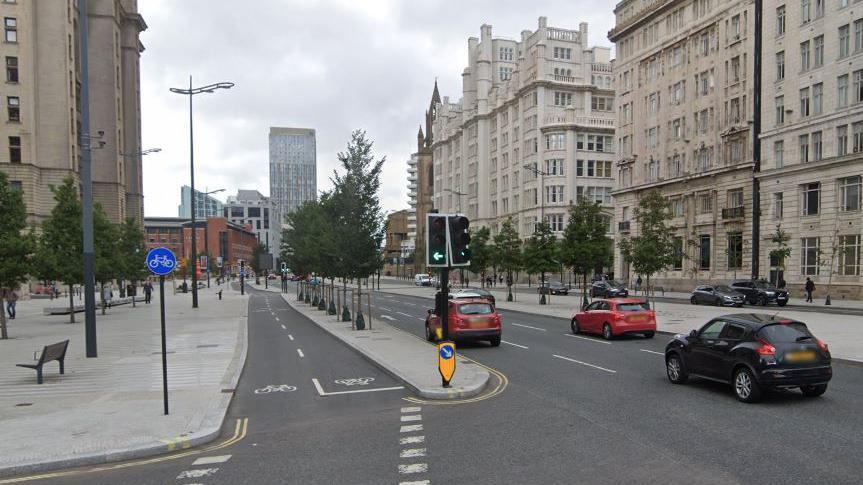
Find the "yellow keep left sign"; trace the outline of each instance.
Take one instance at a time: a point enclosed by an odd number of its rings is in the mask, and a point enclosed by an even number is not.
[[[456,357],[455,359],[456,350],[454,342],[446,341],[438,344],[437,346],[439,371],[443,380],[443,387],[449,387],[449,384],[454,374],[456,366]]]

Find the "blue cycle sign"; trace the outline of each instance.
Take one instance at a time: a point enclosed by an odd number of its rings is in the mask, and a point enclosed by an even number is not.
[[[149,271],[156,275],[162,276],[171,273],[175,268],[177,264],[176,258],[172,251],[163,247],[155,248],[149,251],[146,258],[146,264]]]

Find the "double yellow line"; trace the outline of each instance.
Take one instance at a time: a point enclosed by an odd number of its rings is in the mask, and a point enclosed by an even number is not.
[[[137,466],[160,463],[178,459],[198,454],[207,453],[225,448],[235,444],[244,439],[248,430],[248,418],[237,418],[234,433],[232,437],[218,444],[158,457],[135,460],[121,463],[46,473],[18,477],[4,480],[0,479],[0,485],[25,482],[35,480],[64,477],[130,468]],[[165,440],[168,445],[168,452],[177,449],[178,443],[184,450],[190,447],[189,441],[185,439]]]
[[[417,404],[440,405],[455,405],[473,403],[483,401],[494,397],[502,393],[508,386],[508,378],[502,373],[496,370],[460,354],[459,358],[468,360],[477,365],[484,368],[491,374],[497,377],[497,384],[494,389],[489,392],[471,398],[456,400],[426,400],[413,397],[404,397],[403,400]]]

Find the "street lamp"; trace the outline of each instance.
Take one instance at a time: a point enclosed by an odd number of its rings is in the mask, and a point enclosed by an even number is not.
[[[461,197],[463,196],[467,196],[468,194],[457,191],[447,188],[443,188],[442,191],[447,192],[454,194],[458,196],[458,212],[461,213]]]
[[[140,151],[128,153],[120,153],[120,156],[125,159],[127,158],[136,160],[144,156],[149,154],[161,152],[163,150],[160,148],[151,148]],[[144,220],[143,211],[143,203],[138,207],[141,213],[136,215],[139,219],[139,224],[143,224]]]
[[[532,172],[536,175],[540,176],[540,221],[544,220],[544,200],[545,196],[544,191],[544,180],[543,176],[550,175],[532,165],[524,164],[523,168]]]
[[[194,162],[193,123],[193,96],[198,94],[207,93],[212,93],[219,89],[231,89],[235,84],[231,82],[221,82],[196,88],[192,87],[192,75],[189,76],[189,89],[174,88],[170,88],[170,91],[177,94],[188,95],[189,99],[190,143],[190,167],[191,189],[191,224],[192,228],[191,241],[192,260],[194,261],[192,275],[193,290],[192,295],[192,304],[193,308],[198,308],[197,287],[197,257],[195,213]]]
[[[209,242],[208,233],[208,220],[205,212],[205,252],[207,259],[207,265],[206,269],[207,277],[207,287],[210,288],[210,256],[208,246],[208,240]],[[225,191],[225,189],[223,188],[212,191],[208,191],[203,193],[204,196]]]

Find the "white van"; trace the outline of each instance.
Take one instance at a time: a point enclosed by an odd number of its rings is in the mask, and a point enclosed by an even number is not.
[[[430,286],[431,284],[431,279],[429,275],[427,274],[416,274],[414,280],[415,285],[418,286]]]

